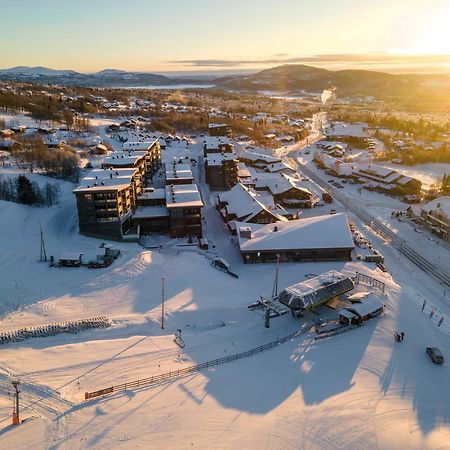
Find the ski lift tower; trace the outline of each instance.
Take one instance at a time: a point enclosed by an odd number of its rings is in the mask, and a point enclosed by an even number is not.
[[[18,387],[20,383],[18,380],[12,381],[13,386],[15,391],[14,394],[14,404],[12,420],[13,425],[17,425],[20,423],[19,408],[19,395],[20,391],[19,391]]]

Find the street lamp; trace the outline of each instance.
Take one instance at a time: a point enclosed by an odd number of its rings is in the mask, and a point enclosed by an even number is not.
[[[165,277],[161,277],[162,286],[161,295],[161,312],[162,316],[161,321],[161,328],[164,329],[164,300],[165,294],[164,290],[165,286]]]

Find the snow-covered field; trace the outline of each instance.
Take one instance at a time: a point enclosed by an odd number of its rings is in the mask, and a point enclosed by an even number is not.
[[[311,325],[318,317],[311,313],[299,320],[287,315],[271,320],[271,329],[265,329],[262,316],[247,309],[247,305],[272,292],[275,268],[272,264],[244,265],[215,208],[207,185],[200,183],[204,200],[205,234],[217,253],[230,263],[239,280],[213,268],[205,252],[178,248],[176,241],[161,238],[162,250],[147,250],[136,244],[116,244],[123,253],[108,269],[52,268],[39,261],[39,224],[43,227],[47,254],[56,256],[65,251],[94,252],[101,241],[78,235],[75,201],[70,183],[62,183],[62,203],[50,208],[36,208],[0,201],[0,314],[0,330],[105,315],[113,321],[110,328],[29,340],[6,345],[0,349],[0,449],[162,448],[379,449],[450,449],[450,365],[434,366],[424,352],[427,345],[439,346],[447,356],[449,345],[450,307],[439,286],[352,218],[375,246],[385,255],[388,274],[371,265],[358,262],[282,264],[280,270],[279,288],[304,280],[306,275],[334,269],[353,274],[360,270],[387,282],[386,313],[359,329],[317,342],[309,333],[266,352],[160,385],[84,402],[84,392],[162,373],[253,348]],[[27,419],[20,426],[11,427],[10,380],[17,377],[21,380],[22,419]],[[421,309],[424,297],[444,320],[442,328]],[[165,330],[161,329],[161,277],[165,277]],[[181,328],[186,347],[181,350],[173,341],[173,333]],[[394,331],[405,331],[405,341],[397,344],[393,338]],[[186,150],[172,148],[165,155],[168,161]],[[321,318],[334,313],[325,306],[319,310]]]

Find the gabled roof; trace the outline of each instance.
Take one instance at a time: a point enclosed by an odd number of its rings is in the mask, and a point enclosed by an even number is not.
[[[246,223],[241,225],[251,227],[251,238],[243,237],[238,233],[239,244],[241,252],[256,252],[263,251],[321,249],[353,249],[354,245],[351,233],[349,227],[346,214],[340,213],[341,214],[319,216],[265,225]],[[240,224],[236,223],[237,229],[239,229]]]
[[[257,189],[266,188],[274,195],[279,195],[292,189],[304,192],[304,193],[312,196],[311,191],[303,186],[299,180],[288,175],[284,174],[278,174],[258,173],[255,179],[255,186]]]
[[[235,215],[240,220],[244,221],[249,220],[261,212],[265,211],[282,221],[282,218],[268,209],[258,198],[258,195],[250,190],[240,183],[238,183],[229,191],[219,194],[219,201],[222,203],[226,203],[226,210],[229,215]]]
[[[439,212],[447,217],[447,219],[450,219],[450,196],[442,196],[431,201],[422,207],[423,210],[427,212],[433,211],[434,212]]]
[[[243,149],[238,149],[237,153],[239,158],[245,159],[254,163],[259,162],[260,162],[267,165],[281,162],[281,160],[280,159],[273,156],[263,154],[250,151]]]

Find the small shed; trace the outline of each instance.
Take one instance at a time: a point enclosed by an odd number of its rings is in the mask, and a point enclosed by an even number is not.
[[[355,302],[348,306],[344,309],[339,312],[340,316],[339,321],[343,324],[360,324],[372,318],[379,316],[384,310],[384,305],[381,300],[374,296],[365,297],[363,301],[359,303]]]
[[[82,260],[82,253],[69,252],[67,253],[63,253],[59,258],[59,266],[70,267],[77,267],[81,266]]]
[[[224,271],[229,271],[230,267],[230,265],[225,259],[221,258],[217,258],[213,260],[212,265],[217,268]]]

